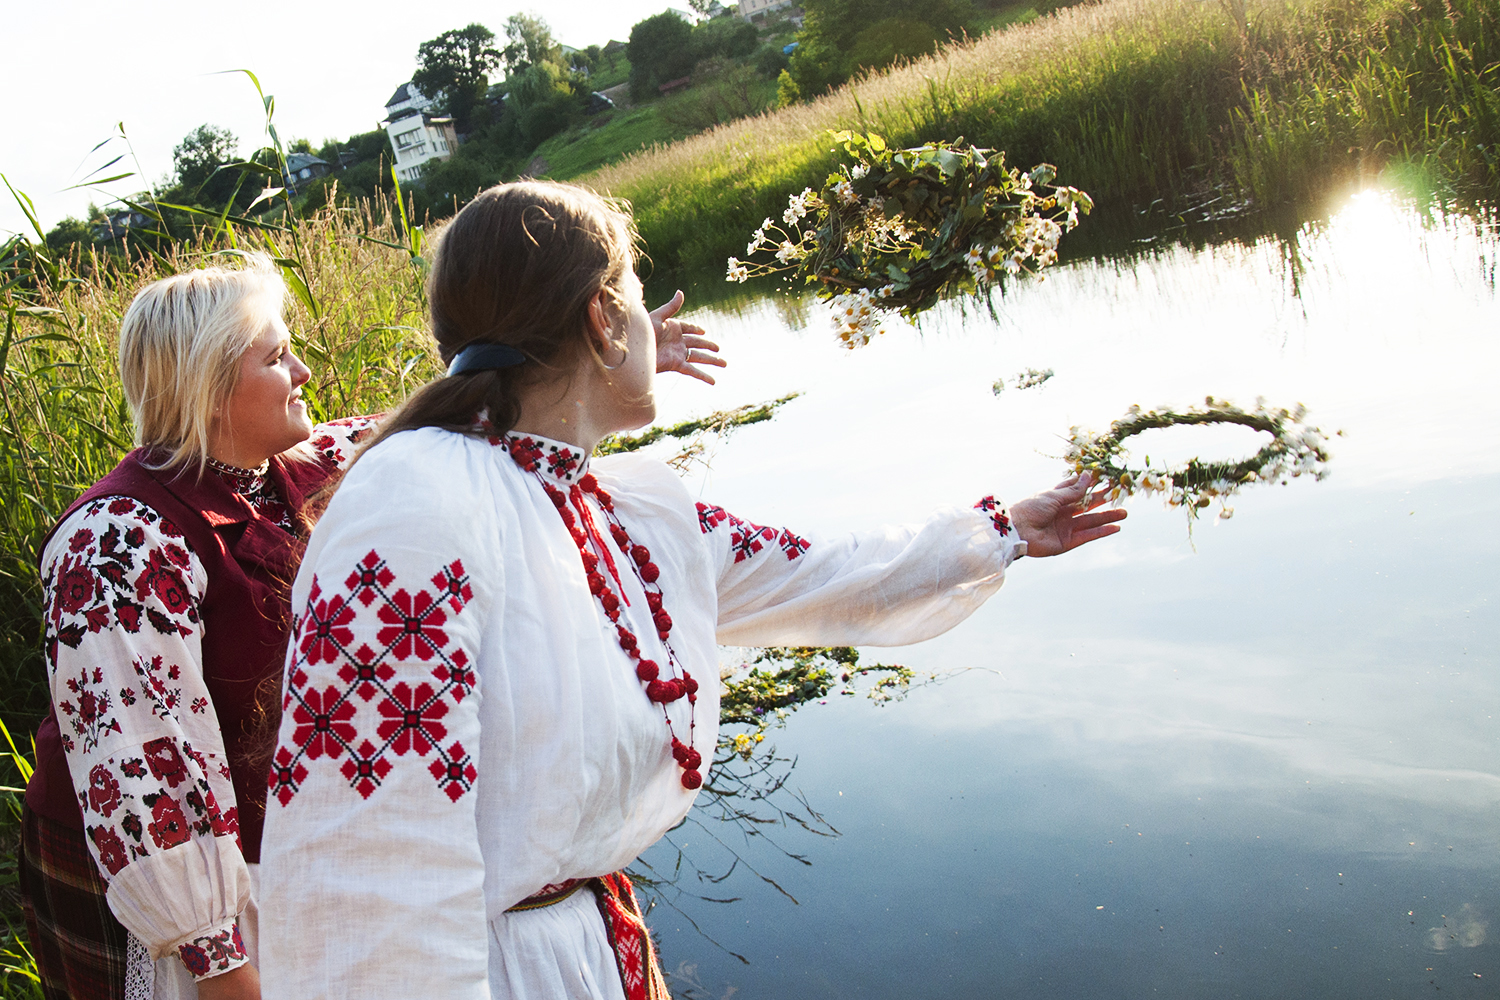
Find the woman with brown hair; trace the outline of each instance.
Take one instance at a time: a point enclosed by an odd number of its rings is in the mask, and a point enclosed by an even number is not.
[[[301,396],[310,372],[294,353],[282,314],[285,286],[270,259],[253,255],[242,269],[201,269],[155,282],[139,291],[121,322],[119,372],[136,424],[137,449],[68,508],[44,543],[40,564],[45,595],[45,654],[54,708],[37,735],[37,768],[25,798],[20,887],[44,996],[54,999],[258,997],[256,887],[269,755],[290,622],[289,589],[308,533],[307,503],[348,460],[374,420],[359,417],[313,427]],[[652,316],[662,333],[666,366],[711,381],[694,363],[720,364],[696,327],[667,320],[679,299]]]
[[[619,870],[687,814],[717,741],[717,644],[904,644],[930,637],[960,622],[995,590],[1015,557],[1052,555],[1114,532],[1122,511],[1087,511],[1088,480],[1071,480],[1008,511],[992,498],[938,513],[917,529],[886,528],[823,541],[752,523],[691,498],[669,467],[638,454],[590,459],[603,435],[642,426],[654,417],[655,342],[634,271],[634,238],[628,214],[581,187],[528,182],[488,189],[462,210],[444,233],[429,283],[433,335],[450,369],[393,415],[345,476],[313,535],[293,592],[294,626],[266,826],[261,947],[267,996],[279,998],[652,998],[666,993],[630,884]]]

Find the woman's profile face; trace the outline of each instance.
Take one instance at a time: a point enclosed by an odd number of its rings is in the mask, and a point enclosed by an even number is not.
[[[262,326],[240,359],[237,382],[214,424],[211,447],[212,458],[247,469],[306,440],[312,434],[312,423],[300,393],[311,372],[292,350],[290,335],[280,315],[273,312],[265,317]]]

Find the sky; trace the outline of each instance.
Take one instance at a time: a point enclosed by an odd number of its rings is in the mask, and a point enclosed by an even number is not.
[[[137,0],[126,6],[94,0],[60,0],[48,3],[10,3],[0,55],[15,93],[0,106],[0,174],[32,199],[45,230],[69,215],[83,217],[91,200],[103,206],[110,195],[88,190],[65,190],[120,153],[127,157],[99,177],[134,169],[153,182],[172,172],[171,149],[203,122],[230,128],[245,154],[262,145],[264,116],[253,85],[244,75],[222,71],[249,68],[276,100],[275,121],[282,140],[342,138],[375,128],[383,115],[383,102],[414,72],[417,47],[425,40],[476,21],[502,36],[505,18],[520,11],[542,14],[559,41],[577,47],[627,39],[631,25],[670,6],[666,0],[585,0],[545,5],[444,0],[358,4],[311,0],[276,6],[274,16],[243,4]],[[9,194],[0,187],[0,238],[30,227]],[[128,194],[145,186],[137,176],[108,186],[113,194]],[[95,146],[118,135],[122,123],[135,157],[118,137],[93,154]]]

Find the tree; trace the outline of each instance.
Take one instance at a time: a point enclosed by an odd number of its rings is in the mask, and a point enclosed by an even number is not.
[[[882,67],[899,58],[921,55],[945,38],[958,34],[975,13],[971,0],[804,0],[805,19],[799,47],[790,59],[790,71],[804,97],[812,97],[849,78],[856,70]]]
[[[503,59],[510,74],[514,75],[535,64],[556,61],[558,46],[546,21],[537,15],[518,13],[510,16],[505,23],[505,31],[508,42],[503,53]]]
[[[499,66],[503,57],[501,52],[493,47],[495,34],[477,22],[463,28],[451,30],[421,44],[417,56],[419,67],[410,82],[424,94],[440,97],[447,110],[454,117],[456,130],[466,134],[473,126],[476,107],[481,105],[488,83],[488,74]]]
[[[691,29],[691,49],[694,62],[717,58],[741,59],[750,56],[758,46],[758,32],[754,26],[736,17],[721,17],[701,22]]]
[[[55,251],[64,251],[76,244],[88,246],[94,242],[92,228],[87,222],[68,216],[45,235],[46,246]]]
[[[680,17],[670,12],[664,12],[645,19],[632,27],[627,47],[627,58],[631,64],[630,87],[632,96],[639,101],[650,97],[661,84],[690,74],[694,63],[691,47],[692,27]]]
[[[237,159],[237,138],[228,129],[205,123],[192,131],[173,149],[173,157],[178,183],[194,195],[213,177],[216,181],[223,179],[225,175],[213,176],[218,167]],[[228,190],[233,190],[233,179],[228,183]]]
[[[533,65],[511,81],[512,90],[509,105],[518,117],[519,127],[526,142],[534,146],[567,127],[580,105],[567,73],[557,63],[540,62]]]

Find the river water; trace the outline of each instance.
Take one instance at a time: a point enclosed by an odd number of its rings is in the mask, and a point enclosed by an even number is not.
[[[854,353],[837,347],[822,312],[768,299],[733,312],[699,312],[733,362],[715,390],[674,379],[659,392],[664,420],[803,391],[773,422],[741,430],[688,479],[692,491],[754,521],[820,534],[909,519],[993,492],[1015,500],[1061,479],[1063,438],[1074,423],[1102,428],[1132,404],[1189,406],[1206,396],[1309,406],[1309,420],[1337,437],[1330,479],[1246,490],[1231,521],[1200,520],[1190,535],[1182,512],[1134,499],[1122,534],[1057,559],[1019,561],[999,594],[967,622],[926,644],[862,654],[945,676],[889,706],[839,697],[805,707],[767,741],[796,762],[787,785],[840,832],[837,837],[774,823],[751,837],[727,825],[690,821],[644,857],[660,871],[687,861],[650,916],[678,997],[1349,997],[1500,997],[1500,664],[1495,563],[1500,555],[1500,317],[1494,283],[1500,243],[1493,220],[1437,213],[1366,191],[1284,237],[1143,247],[1138,252],[1068,264],[1014,287],[991,315],[955,307]],[[1155,459],[1249,454],[1252,431],[1158,431],[1137,440]],[[992,384],[1028,368],[1055,372],[1041,387],[993,392]]]

